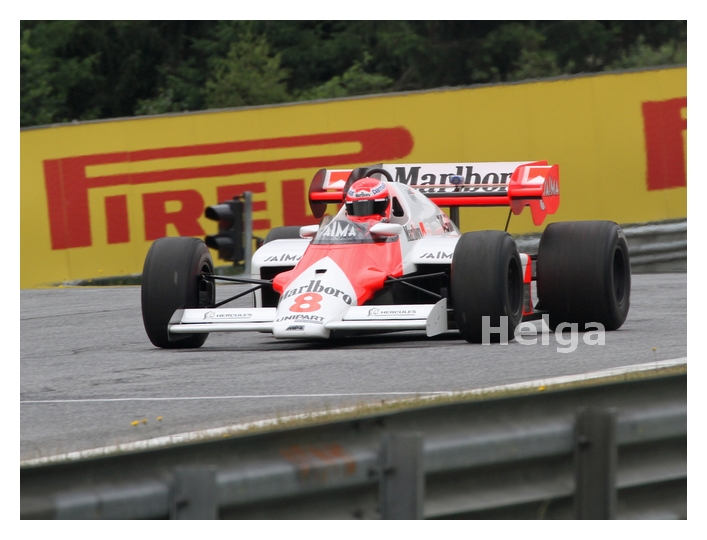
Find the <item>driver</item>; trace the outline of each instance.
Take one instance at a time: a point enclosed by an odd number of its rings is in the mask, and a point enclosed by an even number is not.
[[[357,180],[351,185],[344,198],[346,212],[350,220],[357,222],[378,221],[386,223],[390,220],[391,208],[391,196],[385,182],[372,178],[368,177]]]

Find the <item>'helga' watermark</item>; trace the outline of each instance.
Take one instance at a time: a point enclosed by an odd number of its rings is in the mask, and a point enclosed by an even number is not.
[[[554,333],[556,342],[558,344],[557,351],[561,353],[571,353],[577,349],[579,342],[579,327],[577,323],[563,323],[558,324]],[[482,316],[482,344],[486,345],[491,343],[491,335],[496,334],[500,336],[500,344],[508,345],[508,316],[500,316],[500,324],[497,328],[490,325],[490,316]],[[536,345],[538,341],[538,331],[536,326],[530,321],[519,323],[514,332],[515,341],[523,345]],[[605,328],[600,322],[586,323],[582,338],[583,342],[587,345],[605,345]],[[540,335],[541,345],[550,345],[550,333],[549,318],[548,314],[543,314]],[[569,337],[565,337],[565,333],[569,328]]]

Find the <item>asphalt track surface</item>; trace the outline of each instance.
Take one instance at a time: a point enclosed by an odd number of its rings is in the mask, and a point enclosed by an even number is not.
[[[276,340],[270,335],[258,333],[212,333],[202,348],[194,350],[160,350],[151,345],[142,326],[139,287],[65,288],[21,291],[20,461],[211,428],[433,392],[459,391],[580,373],[687,356],[687,275],[683,274],[633,275],[631,307],[627,321],[620,330],[607,333],[604,345],[586,345],[581,334],[575,351],[570,344],[559,344],[552,332],[546,346],[538,334],[537,344],[469,345],[453,331],[431,339],[419,333],[409,332],[331,342],[308,343]],[[239,286],[226,286],[218,294],[218,300],[237,291]],[[234,306],[250,307],[249,297],[237,301]],[[526,332],[525,340],[533,339],[532,332]]]

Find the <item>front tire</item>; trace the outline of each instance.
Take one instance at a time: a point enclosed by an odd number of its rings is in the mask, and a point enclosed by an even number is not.
[[[550,326],[554,330],[561,322],[578,323],[581,330],[585,330],[588,323],[601,323],[606,330],[615,330],[621,327],[626,320],[630,304],[631,275],[628,249],[624,233],[616,223],[608,221],[579,221],[555,223],[548,225],[541,238],[537,262],[537,282],[539,306],[550,313]]]
[[[203,274],[212,274],[214,270],[211,254],[203,241],[197,238],[181,237],[167,237],[156,240],[150,248],[146,257],[142,275],[141,298],[143,321],[146,332],[153,345],[162,348],[197,348],[202,346],[208,336],[208,333],[192,334],[177,334],[170,336],[168,330],[169,321],[176,310],[203,307],[214,304],[215,292],[213,281],[203,277]]]
[[[520,323],[522,315],[523,283],[521,262],[515,242],[509,234],[501,231],[480,231],[463,234],[456,245],[453,257],[451,271],[451,293],[454,315],[458,329],[465,340],[471,343],[483,343],[483,317],[489,317],[489,328],[503,328],[500,317],[507,317],[507,324],[505,332],[489,332],[489,342],[507,342],[513,338],[516,327]]]

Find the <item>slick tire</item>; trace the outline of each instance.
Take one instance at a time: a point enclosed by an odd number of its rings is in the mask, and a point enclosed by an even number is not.
[[[214,268],[212,258],[206,244],[201,239],[184,237],[167,237],[156,240],[149,249],[143,268],[141,291],[142,314],[145,330],[152,344],[161,348],[197,348],[203,345],[208,335],[204,333],[194,334],[168,334],[168,324],[173,314],[178,309],[205,307],[214,304],[215,292],[213,281],[203,278],[201,274],[212,274]]]
[[[480,231],[463,234],[456,245],[451,265],[451,297],[456,324],[463,338],[470,343],[483,343],[483,317],[489,317],[489,328],[503,328],[500,317],[507,317],[506,331],[502,334],[498,332],[489,332],[489,342],[507,342],[513,338],[515,330],[522,318],[523,285],[522,266],[515,242],[509,234],[501,231]]]
[[[541,238],[537,261],[537,275],[538,307],[549,312],[551,329],[555,330],[560,323],[578,323],[581,332],[588,323],[601,323],[606,330],[615,330],[621,327],[626,320],[630,305],[631,273],[628,249],[624,233],[616,223],[608,221],[579,221],[554,223],[547,226]]]
[[[282,226],[280,227],[276,227],[270,230],[264,239],[263,244],[266,244],[272,241],[280,239],[301,239],[300,232],[301,226]]]

